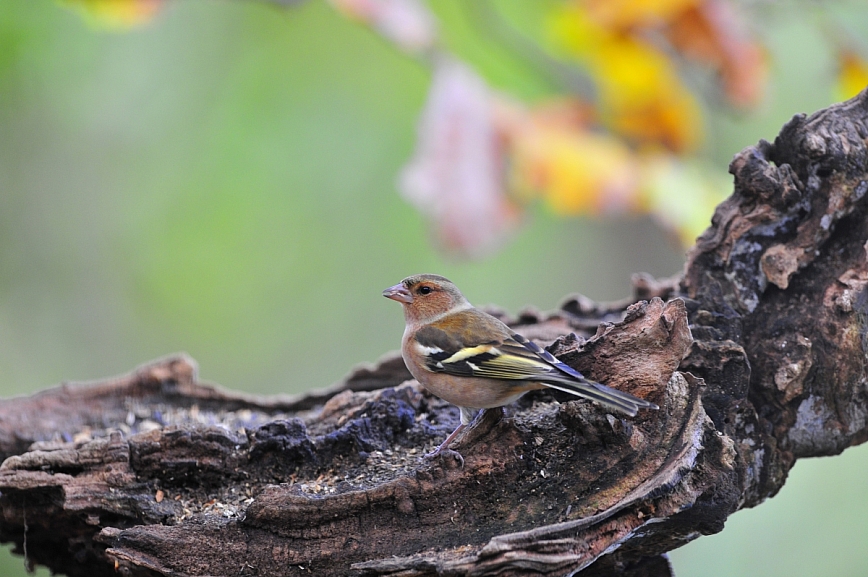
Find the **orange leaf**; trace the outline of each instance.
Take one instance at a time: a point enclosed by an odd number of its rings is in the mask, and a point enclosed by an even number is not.
[[[585,8],[592,19],[605,28],[622,31],[639,26],[644,27],[655,26],[670,19],[681,12],[698,4],[700,0],[581,0],[576,4],[580,4]]]
[[[761,98],[767,70],[765,53],[759,44],[748,38],[743,24],[728,4],[719,0],[707,0],[678,13],[666,26],[665,33],[674,48],[684,55],[712,68],[717,73],[726,95],[731,104],[742,107],[755,106]]]

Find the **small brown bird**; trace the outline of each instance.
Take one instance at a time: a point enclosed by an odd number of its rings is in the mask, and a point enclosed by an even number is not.
[[[472,421],[474,410],[499,407],[509,404],[528,391],[549,387],[597,402],[608,409],[635,416],[640,408],[657,409],[657,405],[590,380],[537,345],[513,331],[498,319],[473,307],[451,281],[439,275],[421,274],[408,277],[398,284],[384,290],[383,295],[402,304],[406,323],[402,344],[402,356],[411,374],[433,394],[459,407],[461,423],[429,457],[437,455]]]

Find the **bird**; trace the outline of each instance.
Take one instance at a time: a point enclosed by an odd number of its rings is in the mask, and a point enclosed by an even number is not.
[[[405,320],[401,351],[405,363],[412,376],[432,394],[460,408],[460,424],[435,450],[425,455],[428,459],[439,455],[473,419],[476,410],[502,407],[511,403],[529,391],[548,387],[596,402],[607,409],[634,416],[642,409],[659,409],[655,404],[588,379],[541,347],[513,330],[500,320],[474,307],[451,281],[436,274],[417,274],[404,279],[399,283],[384,290],[382,295],[402,304]]]

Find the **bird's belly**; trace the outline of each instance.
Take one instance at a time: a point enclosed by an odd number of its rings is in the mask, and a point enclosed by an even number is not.
[[[458,406],[479,409],[500,407],[515,401],[527,391],[542,387],[536,383],[514,382],[482,378],[460,377],[440,374],[437,379],[417,379],[427,389],[435,395],[448,402]]]

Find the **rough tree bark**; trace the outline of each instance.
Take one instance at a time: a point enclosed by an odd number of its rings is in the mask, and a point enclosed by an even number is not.
[[[465,465],[448,453],[429,463],[419,457],[454,427],[458,412],[419,389],[395,354],[357,371],[332,389],[299,397],[266,399],[230,393],[197,382],[195,364],[182,355],[158,361],[121,378],[94,384],[68,385],[0,403],[0,512],[0,538],[33,561],[69,575],[284,575],[310,571],[318,575],[566,575],[670,575],[664,553],[699,536],[719,531],[732,511],[755,505],[780,490],[796,458],[837,453],[867,438],[866,352],[868,203],[868,94],[809,116],[794,116],[775,140],[745,149],[733,159],[734,190],[690,253],[683,276],[665,281],[636,277],[636,303],[601,305],[573,296],[554,314],[525,313],[508,322],[587,375],[660,404],[660,411],[643,411],[636,419],[619,419],[588,403],[533,392],[511,407],[507,419],[491,411],[457,442]]]

